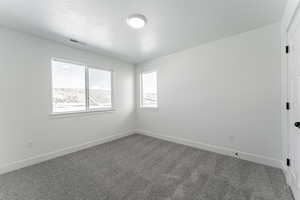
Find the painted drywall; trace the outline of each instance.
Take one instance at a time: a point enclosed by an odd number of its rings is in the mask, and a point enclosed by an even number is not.
[[[288,69],[288,58],[286,53],[283,48],[288,44],[288,37],[287,33],[289,28],[300,2],[299,0],[288,0],[282,19],[281,24],[281,47],[282,45],[281,56],[281,94],[281,128],[283,151],[283,159],[290,158],[289,151],[289,129],[288,125],[289,121],[289,111],[286,110],[284,106],[286,102],[290,101],[288,89],[289,85],[288,74],[289,70]],[[289,168],[284,165],[283,167],[287,181],[290,186],[296,200],[300,200],[300,187],[296,188],[294,183],[297,181],[291,175]]]
[[[60,150],[72,149],[73,147],[88,146],[104,139],[128,133],[134,128],[135,120],[134,86],[135,82],[134,75],[134,66],[115,59],[69,47],[53,42],[3,28],[0,28],[0,89],[1,93],[0,104],[0,171],[6,168],[14,168],[14,164],[24,161],[29,162],[31,158],[39,160],[44,160],[38,156],[45,155],[52,157],[59,154]],[[109,112],[73,115],[62,117],[54,117],[50,115],[51,111],[51,67],[50,63],[52,57],[70,60],[85,63],[100,68],[112,69],[114,72],[114,103],[115,111]]]
[[[264,160],[268,164],[280,166],[282,158],[282,147],[280,125],[280,63],[280,24],[276,23],[265,27],[224,39],[213,42],[137,65],[136,74],[136,81],[139,81],[140,72],[146,70],[158,70],[158,109],[144,109],[137,106],[137,131],[151,134],[164,138],[172,138],[177,141],[190,141],[182,143],[197,143],[201,146],[206,146],[210,149],[224,149],[242,152],[246,155],[251,155],[253,160]],[[139,88],[137,88],[137,102],[139,102]]]

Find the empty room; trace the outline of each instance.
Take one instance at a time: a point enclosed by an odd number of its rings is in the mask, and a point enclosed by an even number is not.
[[[0,200],[300,200],[300,0],[0,0]]]

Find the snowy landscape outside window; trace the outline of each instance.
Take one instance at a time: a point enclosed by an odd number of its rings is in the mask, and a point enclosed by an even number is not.
[[[102,70],[90,68],[88,69],[89,73],[89,109],[108,109],[112,107],[112,99],[111,94],[112,96],[111,89],[111,77],[112,73],[109,71]]]
[[[141,78],[140,76],[141,82],[141,107],[157,108],[157,73],[156,71],[154,72],[145,72],[141,73]]]
[[[52,60],[51,66],[52,70],[52,113],[71,113],[92,111],[103,110],[112,110],[112,71],[90,68],[83,64],[78,64],[57,60]]]

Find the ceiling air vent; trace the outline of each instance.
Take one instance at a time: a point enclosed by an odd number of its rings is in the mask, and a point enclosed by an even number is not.
[[[71,43],[77,45],[85,46],[86,44],[82,42],[72,38],[70,38],[69,41]]]
[[[80,43],[78,40],[70,38],[72,39],[68,40],[73,43]]]

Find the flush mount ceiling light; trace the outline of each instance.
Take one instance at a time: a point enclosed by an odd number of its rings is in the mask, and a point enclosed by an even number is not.
[[[127,19],[126,21],[129,26],[135,29],[139,29],[145,26],[147,22],[147,20],[145,16],[140,14],[132,14],[134,15],[130,15]]]

